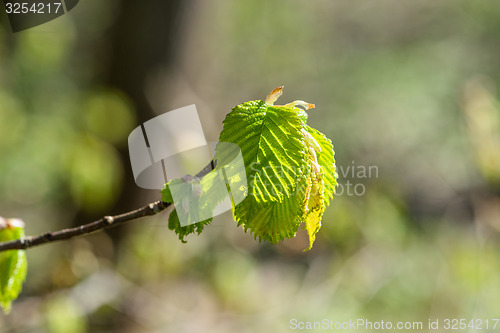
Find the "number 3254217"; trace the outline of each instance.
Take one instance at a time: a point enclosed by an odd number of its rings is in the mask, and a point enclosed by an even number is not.
[[[470,320],[464,319],[445,319],[443,328],[446,330],[463,330],[467,329],[478,330],[483,330],[483,329],[487,330],[496,329],[499,323],[500,319],[484,319],[486,320],[478,319],[474,319]]]
[[[14,14],[45,14],[58,13],[61,8],[62,3],[46,3],[48,4],[42,3],[19,3],[6,3],[6,13],[9,14],[13,13]]]

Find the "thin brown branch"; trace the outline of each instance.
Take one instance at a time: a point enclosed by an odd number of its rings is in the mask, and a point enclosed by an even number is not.
[[[16,240],[4,242],[0,242],[0,251],[26,249],[40,245],[57,241],[66,240],[79,236],[87,235],[95,232],[117,226],[122,224],[142,217],[155,215],[164,210],[172,204],[161,201],[156,201],[138,209],[114,216],[106,216],[96,221],[83,225],[52,232],[48,232],[35,236],[29,236]],[[201,178],[215,168],[216,162],[212,160],[207,166],[195,176]]]
[[[70,239],[74,237],[85,235],[119,225],[124,223],[141,217],[154,215],[162,211],[170,205],[161,201],[156,201],[158,202],[151,203],[143,207],[129,212],[114,216],[106,216],[96,221],[83,225],[77,227],[64,229],[53,232],[48,232],[35,236],[29,236],[17,240],[0,243],[0,251],[16,249],[25,249],[51,242]]]

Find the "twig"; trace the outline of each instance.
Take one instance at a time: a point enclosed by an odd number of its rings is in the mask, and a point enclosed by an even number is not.
[[[87,224],[72,228],[69,228],[53,232],[48,232],[35,236],[29,236],[17,240],[0,243],[0,251],[16,249],[25,249],[51,242],[69,239],[75,237],[89,234],[101,230],[116,226],[128,221],[136,219],[141,217],[154,215],[162,211],[171,204],[158,201],[157,202],[151,203],[141,208],[122,214],[114,216],[106,216],[96,221]]]
[[[77,227],[64,229],[53,232],[48,232],[35,236],[29,236],[16,240],[4,242],[0,242],[0,252],[8,250],[15,250],[26,249],[40,245],[57,241],[66,240],[79,236],[85,235],[120,225],[125,222],[137,219],[142,217],[155,215],[169,207],[172,203],[166,203],[160,200],[149,204],[141,208],[117,215],[113,216],[106,216],[96,221],[83,225]],[[208,165],[195,176],[201,178],[215,168],[216,161],[211,161]]]

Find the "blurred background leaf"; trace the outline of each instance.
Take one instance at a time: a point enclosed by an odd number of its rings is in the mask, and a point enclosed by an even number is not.
[[[11,307],[11,303],[16,300],[20,293],[27,274],[27,262],[25,250],[10,250],[0,253],[0,266],[2,269],[0,272],[0,306],[5,314],[9,314]],[[24,237],[24,223],[18,219],[5,219],[0,216],[0,242],[6,242],[15,240]]]

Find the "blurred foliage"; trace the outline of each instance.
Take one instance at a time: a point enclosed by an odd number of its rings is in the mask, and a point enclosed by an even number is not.
[[[2,268],[0,271],[0,306],[5,313],[8,314],[11,308],[11,303],[16,300],[22,289],[22,285],[25,280],[27,271],[27,265],[26,254],[24,250],[12,250],[8,251],[0,252],[0,267]],[[18,219],[11,220],[0,217],[0,242],[6,242],[18,239],[24,236],[24,223]]]
[[[86,322],[79,312],[78,305],[76,304],[68,297],[60,296],[52,300],[48,300],[46,304],[46,317],[48,330],[51,332],[58,333],[72,332],[79,333],[86,331]]]
[[[487,181],[500,188],[500,104],[484,82],[478,79],[469,81],[464,90],[464,105],[463,109],[465,113],[467,122],[467,133],[471,141],[472,147],[471,147],[475,154],[475,159],[479,169]]]
[[[500,3],[495,1],[407,1],[385,0],[355,3],[347,0],[199,1],[191,1],[186,14],[179,18],[179,38],[171,43],[176,52],[174,66],[147,74],[150,79],[143,88],[158,112],[196,103],[208,140],[218,138],[226,112],[243,101],[263,98],[271,86],[286,85],[288,95],[314,101],[317,108],[309,113],[309,124],[325,133],[334,142],[340,185],[361,184],[362,196],[343,192],[324,213],[323,226],[312,251],[301,253],[309,241],[305,232],[276,246],[257,242],[235,225],[229,213],[220,217],[200,236],[191,236],[187,245],[179,242],[167,226],[166,214],[129,225],[119,245],[105,233],[28,251],[31,271],[20,299],[14,303],[10,316],[0,316],[0,331],[53,332],[288,332],[291,318],[304,321],[366,319],[424,321],[430,318],[495,318],[500,304],[500,107],[500,39]],[[107,214],[123,189],[128,162],[120,158],[119,151],[126,148],[127,136],[140,114],[128,96],[109,87],[101,74],[110,63],[106,39],[121,5],[119,1],[86,0],[65,16],[37,28],[13,35],[4,25],[0,30],[0,214],[24,218],[28,235],[70,225],[77,212]],[[351,166],[377,166],[378,176],[358,177],[347,170]]]

